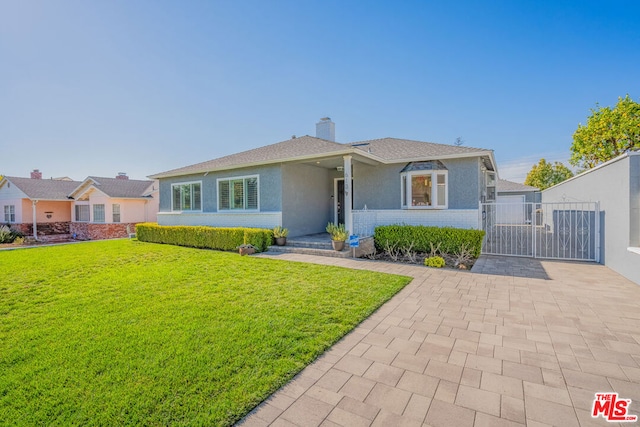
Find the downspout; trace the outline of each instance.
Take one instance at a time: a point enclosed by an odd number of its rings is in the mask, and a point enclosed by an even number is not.
[[[37,222],[36,209],[36,205],[38,202],[38,200],[32,200],[32,205],[33,225],[33,236],[35,240],[38,240],[37,235]]]

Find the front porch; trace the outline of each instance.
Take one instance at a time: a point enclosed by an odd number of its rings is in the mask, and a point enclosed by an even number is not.
[[[317,233],[315,234],[287,238],[286,246],[270,246],[268,250],[269,254],[292,254],[290,253],[341,258],[360,257],[375,252],[373,237],[364,237],[360,238],[359,247],[354,251],[346,241],[345,246],[342,251],[333,250],[330,235],[327,233]]]

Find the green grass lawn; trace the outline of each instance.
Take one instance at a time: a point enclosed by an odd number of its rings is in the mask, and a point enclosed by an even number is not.
[[[0,424],[21,425],[231,425],[272,393],[409,282],[409,278],[347,269],[240,256],[236,254],[120,240],[0,252]]]

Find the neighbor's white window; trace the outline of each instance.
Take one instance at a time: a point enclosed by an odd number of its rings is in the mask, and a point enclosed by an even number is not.
[[[408,209],[446,209],[448,206],[448,171],[444,170],[437,170],[431,171],[422,170],[403,173],[401,177],[402,207]]]
[[[112,222],[115,223],[120,223],[121,221],[120,208],[120,204],[113,204],[112,207]]]
[[[93,207],[93,221],[96,222],[104,223],[105,221],[105,205],[103,204],[94,204]]]
[[[75,220],[78,222],[89,222],[90,220],[90,212],[89,205],[75,205]]]
[[[202,211],[202,195],[201,190],[202,182],[190,182],[188,183],[172,184],[172,211]]]
[[[259,194],[258,175],[228,179],[218,179],[218,210],[259,210]]]
[[[5,205],[4,208],[4,222],[7,223],[15,223],[15,205]]]

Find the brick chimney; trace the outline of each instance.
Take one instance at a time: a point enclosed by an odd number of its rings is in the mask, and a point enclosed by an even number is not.
[[[40,169],[34,169],[31,173],[30,175],[31,179],[42,179],[42,173],[38,170]]]
[[[328,116],[320,119],[320,121],[316,125],[316,137],[327,140],[334,141],[335,143],[335,125]]]
[[[123,180],[128,180],[129,178],[125,172],[119,172],[117,176],[116,175],[116,179]]]

